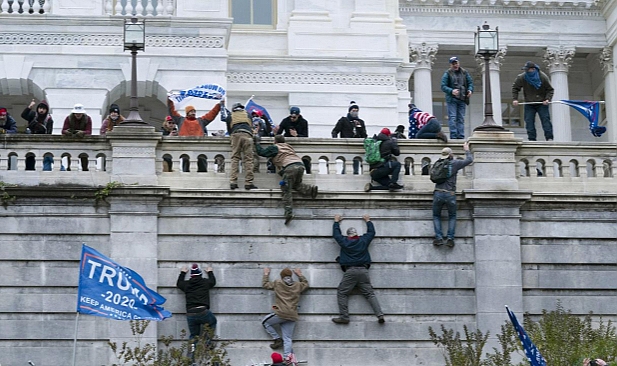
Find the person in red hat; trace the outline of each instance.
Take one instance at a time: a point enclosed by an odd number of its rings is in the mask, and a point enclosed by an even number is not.
[[[13,134],[17,133],[16,121],[13,118],[8,112],[7,108],[3,107],[0,107],[0,134]]]
[[[279,353],[275,352],[271,354],[272,362],[271,366],[285,366],[284,359],[283,361],[283,356]]]
[[[381,142],[379,147],[382,160],[381,162],[370,164],[370,175],[374,184],[370,182],[366,184],[364,188],[365,192],[373,190],[384,190],[397,191],[403,189],[403,185],[398,184],[401,165],[394,157],[400,155],[400,151],[396,139],[391,137],[391,131],[387,128],[383,128],[380,132],[374,139]]]
[[[210,310],[210,303],[209,290],[216,286],[216,280],[211,267],[206,267],[207,278],[203,278],[203,271],[197,263],[193,263],[190,270],[190,280],[184,280],[189,270],[188,266],[183,266],[177,280],[176,286],[185,293],[187,321],[191,340],[197,337],[205,338],[206,342],[210,343],[208,328],[213,332],[216,327],[217,319]],[[189,357],[192,358],[195,345],[194,341],[189,350]]]

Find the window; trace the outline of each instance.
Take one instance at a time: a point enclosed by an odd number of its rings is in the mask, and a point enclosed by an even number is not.
[[[437,119],[437,120],[441,122],[442,126],[448,126],[448,120],[447,107],[445,99],[440,99],[434,98],[432,103],[433,109],[433,114]]]
[[[515,107],[511,104],[511,100],[505,101],[507,102],[502,101],[501,105],[502,115],[502,125],[505,127],[523,127],[524,125],[522,116],[523,114],[523,106],[519,106]]]
[[[233,24],[246,25],[261,25],[270,26],[274,25],[274,4],[275,0],[231,0],[231,15],[233,18]]]

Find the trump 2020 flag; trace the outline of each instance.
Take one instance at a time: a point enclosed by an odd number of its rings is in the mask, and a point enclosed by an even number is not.
[[[253,101],[253,98],[250,98],[247,102],[245,108],[245,109],[249,115],[251,115],[253,111],[259,111],[265,116],[268,121],[272,124],[272,120],[268,112],[265,108],[258,104]]]
[[[192,98],[198,98],[207,99],[222,100],[225,96],[226,92],[224,88],[219,85],[215,84],[203,84],[190,89],[183,90],[177,91],[170,93],[169,98],[174,104],[178,108],[185,100],[189,100]]]
[[[82,248],[77,304],[77,313],[88,314],[120,320],[150,320],[159,321],[171,317],[171,313],[160,306],[167,300],[146,286],[144,281],[140,275],[127,267],[123,267],[100,253],[84,244]]]
[[[585,116],[589,121],[589,128],[593,136],[597,137],[601,137],[602,134],[606,132],[606,127],[602,126],[598,126],[599,112],[599,103],[601,102],[595,101],[565,100],[560,100],[559,102],[567,105],[575,109]]]
[[[507,311],[510,319],[518,335],[523,347],[525,353],[531,366],[547,366],[546,362],[535,345],[528,336],[525,330],[520,324],[517,319],[514,313],[506,306]]]

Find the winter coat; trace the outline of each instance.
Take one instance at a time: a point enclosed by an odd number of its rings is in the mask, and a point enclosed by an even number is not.
[[[349,115],[346,117],[341,117],[338,121],[331,133],[332,137],[336,138],[339,133],[341,138],[367,138],[365,123],[362,119],[356,119],[352,120]]]
[[[188,281],[184,279],[187,272],[181,272],[178,277],[176,286],[185,293],[186,301],[186,307],[187,311],[190,309],[201,306],[206,306],[209,310],[210,306],[209,289],[210,289],[216,286],[216,280],[212,271],[207,272],[208,278],[204,278],[200,276],[191,277]]]
[[[292,321],[298,321],[298,313],[297,309],[301,293],[306,290],[309,286],[308,282],[304,276],[299,276],[299,281],[288,285],[280,279],[270,282],[268,275],[264,275],[262,281],[263,288],[275,291],[275,304],[273,307],[274,312],[279,318]]]
[[[47,102],[43,100],[35,107],[37,108],[33,110],[27,107],[24,110],[21,115],[22,118],[28,122],[28,128],[32,134],[52,134],[53,130],[53,124],[54,122],[49,112],[49,106]],[[45,107],[47,111],[44,115],[40,115],[37,110],[41,107]]]

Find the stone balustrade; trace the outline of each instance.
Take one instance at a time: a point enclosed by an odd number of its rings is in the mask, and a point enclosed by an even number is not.
[[[139,173],[142,177],[132,183],[151,183],[180,188],[220,189],[228,187],[231,149],[228,138],[201,138],[163,137],[149,128],[122,127],[108,136],[92,136],[81,139],[70,139],[59,136],[3,135],[3,147],[0,151],[0,177],[6,183],[23,185],[58,184],[70,181],[76,184],[101,185],[115,180],[128,183],[125,168],[129,176],[137,174],[133,168],[116,167],[114,161],[122,160],[125,167],[138,159],[151,165],[151,171]],[[526,142],[513,138],[497,141],[493,138],[476,134],[469,141],[476,163],[459,174],[459,190],[482,187],[473,184],[480,181],[506,179],[510,182],[501,188],[549,192],[598,193],[616,190],[617,183],[614,172],[617,150],[614,143],[602,143],[591,145],[576,142],[566,143],[548,143]],[[361,139],[291,139],[291,143],[310,168],[307,181],[317,184],[324,190],[360,190],[368,180],[369,167],[363,160],[364,152]],[[402,164],[401,179],[409,191],[431,191],[433,186],[426,175],[428,166],[438,158],[444,145],[431,140],[400,140],[401,155],[397,158]],[[267,172],[267,159],[260,158],[256,182],[264,188],[277,188],[278,180]],[[448,144],[458,156],[463,156],[461,143],[452,142]],[[173,161],[172,171],[163,171],[163,158]],[[50,171],[45,171],[43,161],[47,157],[54,159]],[[198,171],[198,159],[206,161],[206,171]],[[359,161],[358,177],[354,177],[354,159]],[[272,138],[263,138],[262,145],[272,144]],[[184,160],[188,161],[188,172],[182,170]],[[28,168],[27,159],[36,162]]]

